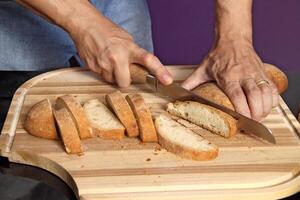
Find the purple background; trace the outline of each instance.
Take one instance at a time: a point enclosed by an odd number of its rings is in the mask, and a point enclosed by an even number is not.
[[[155,52],[164,64],[199,64],[210,48],[213,40],[214,18],[214,0],[190,0],[186,1],[180,0],[148,0],[152,21]],[[253,7],[253,14],[254,46],[263,61],[274,64],[287,72],[300,71],[300,0],[255,0]]]

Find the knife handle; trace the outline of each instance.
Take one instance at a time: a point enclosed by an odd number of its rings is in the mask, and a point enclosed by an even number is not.
[[[146,76],[150,73],[147,70],[140,65],[138,64],[131,64],[129,67],[130,75],[132,80],[132,84],[133,83],[143,84],[146,83]]]

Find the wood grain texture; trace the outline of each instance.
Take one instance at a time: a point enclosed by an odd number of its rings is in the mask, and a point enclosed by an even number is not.
[[[17,90],[9,110],[0,138],[0,144],[2,152],[9,147],[9,141],[13,141],[10,152],[23,151],[37,154],[56,162],[69,172],[74,179],[78,187],[80,198],[85,199],[197,199],[203,198],[208,199],[260,199],[278,199],[292,194],[300,190],[300,142],[299,137],[300,125],[281,98],[279,107],[273,109],[271,113],[263,122],[266,126],[272,130],[277,142],[276,146],[249,135],[238,133],[233,139],[225,139],[200,128],[193,130],[220,147],[219,155],[215,160],[202,162],[182,159],[160,148],[158,144],[154,143],[141,144],[138,138],[125,138],[120,141],[103,140],[99,138],[93,138],[81,141],[85,152],[85,156],[67,155],[61,142],[38,138],[28,134],[22,127],[27,113],[31,106],[42,99],[47,98],[54,104],[56,97],[66,94],[72,94],[82,103],[93,98],[98,98],[105,103],[105,94],[120,89],[113,85],[108,85],[97,76],[84,69],[73,68],[54,71],[37,77],[25,83]],[[125,95],[129,93],[140,93],[149,105],[153,114],[164,113],[165,106],[170,100],[153,93],[150,87],[144,84],[136,84],[120,91]],[[193,66],[168,67],[178,81],[182,80],[192,72]]]

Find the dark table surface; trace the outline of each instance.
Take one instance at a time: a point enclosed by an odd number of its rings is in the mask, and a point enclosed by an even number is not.
[[[32,179],[22,177],[5,173],[0,169],[0,199],[2,200],[25,199],[23,200],[39,199],[43,200],[54,199],[68,199],[54,188],[50,187],[44,182]],[[17,88],[27,80],[43,72],[8,72],[0,71],[0,125],[1,131],[12,98],[14,93]],[[300,84],[300,72],[298,73],[287,73],[289,81],[289,87],[287,91],[282,95],[285,101],[295,116],[298,112],[298,105],[300,102],[300,90],[298,89]],[[299,193],[285,199],[293,200],[300,199],[300,195]]]

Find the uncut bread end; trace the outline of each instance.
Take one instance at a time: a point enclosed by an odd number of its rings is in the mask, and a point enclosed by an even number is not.
[[[57,139],[59,138],[57,132],[55,124],[55,122],[51,105],[49,99],[45,99],[35,104],[30,110],[27,115],[24,125],[25,130],[30,134],[37,137],[48,139]]]
[[[58,128],[67,153],[72,154],[82,154],[82,150],[80,138],[75,124],[66,108],[62,108],[62,109],[54,111],[54,114],[57,125]]]
[[[70,114],[75,124],[78,131],[79,135],[81,139],[84,139],[92,137],[92,130],[87,118],[81,105],[80,102],[77,101],[76,98],[71,95],[65,95],[58,97],[56,101],[56,107],[57,109],[66,108]]]
[[[124,126],[125,126],[128,137],[136,137],[139,135],[139,131],[136,119],[135,118],[134,114],[128,103],[125,99],[120,91],[117,91],[106,95],[106,101],[107,103],[112,109],[117,116],[118,118]]]
[[[97,99],[93,99],[86,102],[83,107],[87,117],[92,127],[94,135],[96,135],[104,139],[112,139],[121,140],[124,136],[125,128],[112,112],[101,102]]]
[[[194,132],[175,121],[169,117],[162,115],[158,115],[155,119],[155,124],[158,134],[158,140],[162,147],[175,154],[181,157],[186,159],[199,160],[210,160],[216,158],[218,154],[218,147]]]
[[[173,115],[180,117],[202,127],[214,133],[227,138],[234,136],[237,132],[237,123],[235,119],[231,116],[213,107],[196,102],[190,101],[181,102],[177,101],[174,103],[169,103],[167,107],[167,111]]]

